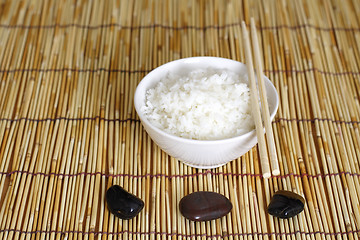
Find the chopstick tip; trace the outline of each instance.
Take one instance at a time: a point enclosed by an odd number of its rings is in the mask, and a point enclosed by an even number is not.
[[[244,20],[241,22],[243,29],[245,27],[246,29],[246,24]]]
[[[281,175],[280,174],[280,173],[279,169],[276,169],[272,171],[272,175],[277,176]]]
[[[263,178],[267,179],[271,177],[271,173],[270,172],[266,172],[264,173],[263,174]]]

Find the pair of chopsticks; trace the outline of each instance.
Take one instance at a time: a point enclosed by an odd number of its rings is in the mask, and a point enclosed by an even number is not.
[[[280,174],[279,166],[276,151],[274,137],[270,120],[270,116],[263,75],[263,66],[262,68],[260,53],[257,35],[254,19],[251,17],[251,31],[252,47],[251,46],[246,25],[244,21],[242,23],[242,28],[243,38],[245,45],[245,51],[246,63],[248,72],[251,97],[252,114],[255,122],[261,166],[262,173],[264,178],[268,178],[272,175],[276,176]],[[253,50],[258,83],[256,84],[252,55],[251,51],[253,46]],[[262,118],[263,116],[266,134],[266,142],[265,139],[263,128]],[[260,98],[262,106],[261,111],[259,104],[259,96],[257,86],[259,87]],[[270,163],[269,163],[268,153],[269,151]],[[270,164],[271,164],[271,171],[270,171]]]

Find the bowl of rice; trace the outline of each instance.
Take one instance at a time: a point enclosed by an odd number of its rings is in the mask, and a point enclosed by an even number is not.
[[[134,97],[134,106],[144,128],[153,141],[166,153],[192,167],[207,169],[219,167],[243,155],[256,145],[257,141],[254,122],[251,113],[250,93],[248,82],[246,65],[240,62],[228,59],[215,57],[191,57],[177,60],[167,63],[153,70],[144,77],[137,86]],[[271,121],[275,116],[278,108],[279,98],[275,87],[268,78],[264,76]]]

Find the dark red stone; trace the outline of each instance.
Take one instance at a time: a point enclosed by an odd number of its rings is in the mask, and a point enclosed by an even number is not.
[[[129,193],[121,187],[117,185],[113,185],[107,190],[106,195],[106,199],[109,211],[111,212],[118,217],[125,220],[133,218],[142,210],[144,206],[144,202],[140,199],[138,198],[134,195]]]
[[[222,195],[214,192],[201,191],[199,192],[195,192],[188,195],[182,198],[179,204],[180,211],[184,217],[190,220],[195,221],[207,221],[216,219],[224,216],[229,213],[232,209],[232,204],[229,199]]]

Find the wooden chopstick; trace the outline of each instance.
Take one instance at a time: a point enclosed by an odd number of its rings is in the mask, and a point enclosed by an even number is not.
[[[266,135],[267,145],[269,153],[271,167],[272,173],[275,176],[280,175],[280,173],[278,161],[275,144],[273,132],[271,124],[269,109],[268,104],[266,91],[264,82],[263,67],[261,61],[260,53],[257,34],[255,24],[254,18],[251,18],[250,22],[251,26],[251,35],[255,64],[259,90],[262,107],[262,115],[264,122]]]
[[[247,70],[248,70],[249,84],[250,89],[252,113],[255,123],[258,142],[259,152],[261,164],[261,168],[262,172],[264,178],[269,178],[271,175],[269,162],[268,158],[267,149],[264,133],[261,115],[260,108],[258,101],[259,98],[257,90],[252,57],[251,51],[251,47],[248,33],[245,22],[243,20],[242,25],[242,30],[245,47],[244,49],[245,53]]]

